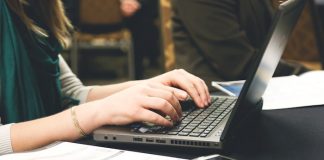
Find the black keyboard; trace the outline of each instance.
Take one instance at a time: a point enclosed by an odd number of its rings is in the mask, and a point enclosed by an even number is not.
[[[176,126],[167,132],[167,134],[172,135],[186,136],[199,137],[207,137],[207,136],[223,119],[227,114],[231,111],[235,104],[236,98],[216,97],[215,96],[212,100],[212,104],[206,109],[197,109],[195,105],[194,105],[192,101],[188,101],[181,104],[184,109],[183,114],[183,116],[181,122]]]
[[[175,126],[171,128],[168,128],[151,124],[151,125],[140,123],[132,124],[131,127],[132,131],[136,132],[145,133],[155,133],[173,135],[183,136],[202,137],[207,137],[210,132],[219,124],[232,109],[234,106],[236,101],[236,97],[231,98],[229,97],[212,97],[212,104],[208,108],[204,109],[198,109],[192,100],[181,102],[181,104],[183,111],[183,115],[180,122]]]

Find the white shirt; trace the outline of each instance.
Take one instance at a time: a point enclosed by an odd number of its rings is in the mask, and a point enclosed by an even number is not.
[[[87,87],[82,84],[82,83],[71,70],[61,55],[59,55],[60,77],[61,84],[62,88],[62,93],[64,96],[68,96],[72,98],[80,100],[80,103],[85,103],[89,92],[93,87]],[[11,153],[13,152],[12,145],[11,146],[10,128],[12,124],[2,125],[0,120],[0,155]]]

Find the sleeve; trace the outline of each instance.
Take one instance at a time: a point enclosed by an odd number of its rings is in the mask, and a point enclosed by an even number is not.
[[[82,82],[76,76],[71,70],[61,55],[59,55],[60,63],[60,69],[61,73],[60,77],[62,88],[62,92],[64,96],[68,96],[75,99],[80,100],[80,104],[85,103],[89,92],[93,87],[94,86],[84,86]]]
[[[152,1],[152,0],[138,0],[139,3],[142,5],[145,5],[150,2],[149,1]],[[153,0],[154,1],[154,0]]]
[[[221,80],[231,80],[240,78],[240,77],[254,55],[255,49],[251,44],[245,32],[241,26],[239,17],[237,16],[238,8],[238,2],[235,0],[206,0],[202,1],[196,0],[174,0],[173,4],[175,16],[173,18],[173,35],[175,46],[177,65],[179,67],[188,66],[184,68],[198,75],[202,72],[205,72],[210,75],[217,74]],[[192,12],[194,10],[197,12]]]
[[[0,155],[8,154],[13,152],[12,146],[11,143],[11,125],[13,124],[1,125],[0,123]]]

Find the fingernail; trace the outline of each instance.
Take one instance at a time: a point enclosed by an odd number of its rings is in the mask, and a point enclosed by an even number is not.
[[[205,106],[203,101],[202,103],[201,101],[200,106],[203,107]]]
[[[185,92],[182,92],[181,95],[185,100],[188,96],[189,95]]]
[[[176,115],[175,118],[176,121],[179,121],[180,119],[178,115]]]

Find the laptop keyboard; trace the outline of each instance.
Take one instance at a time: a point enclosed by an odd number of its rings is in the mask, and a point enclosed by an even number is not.
[[[176,126],[167,132],[167,134],[172,135],[186,136],[199,137],[207,137],[207,136],[223,119],[232,109],[235,103],[236,99],[236,98],[214,97],[212,100],[212,104],[206,109],[197,109],[194,104],[189,104],[190,106],[195,106],[190,108],[188,109],[190,110],[183,111],[183,116],[181,122]],[[186,108],[188,104],[181,104]],[[186,103],[194,103],[191,101],[187,101],[189,102],[183,102]]]
[[[193,101],[189,100],[190,101],[180,102],[183,109],[183,115],[180,122],[172,128],[168,128],[160,126],[154,126],[146,127],[148,126],[143,127],[143,124],[133,124],[131,127],[133,132],[150,133],[155,133],[173,135],[183,136],[202,137],[207,137],[210,132],[218,125],[233,108],[237,97],[230,98],[232,97],[212,97],[212,104],[208,108],[204,109],[197,109]]]

